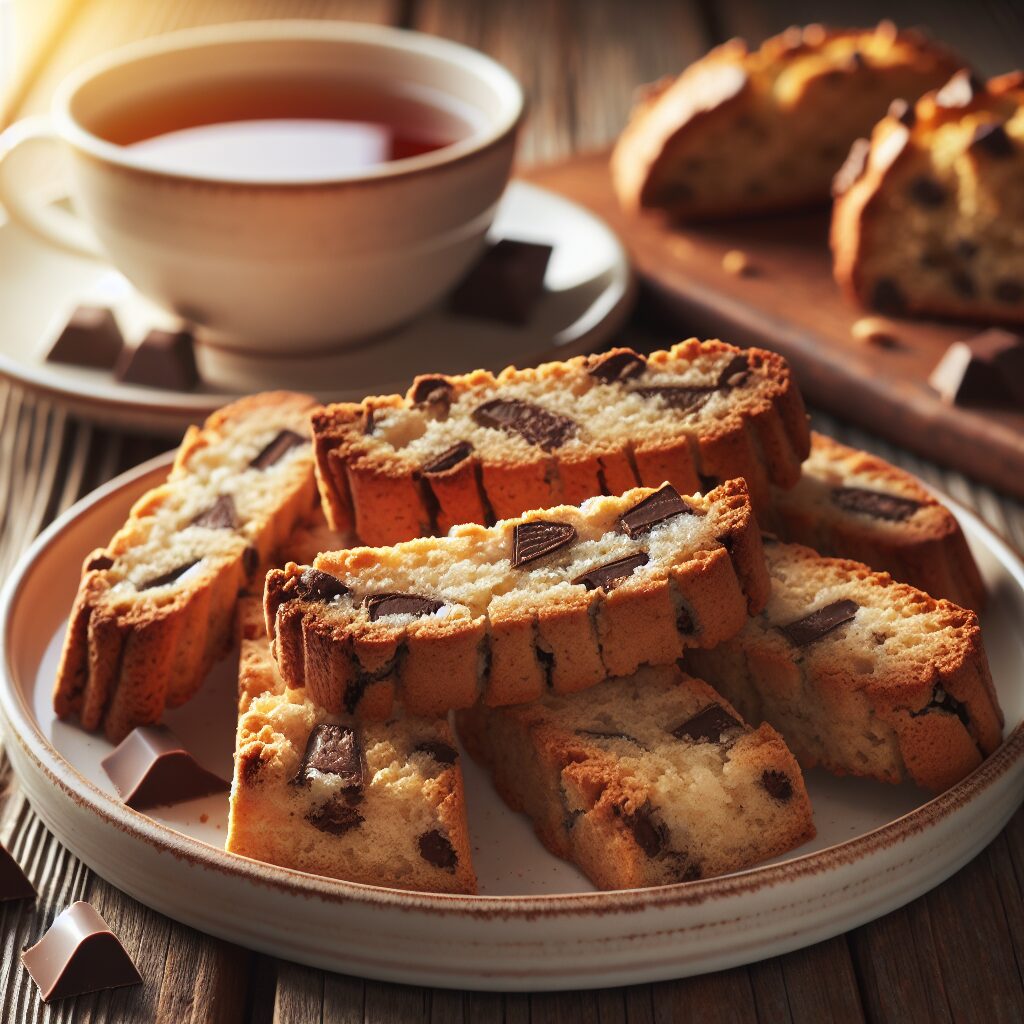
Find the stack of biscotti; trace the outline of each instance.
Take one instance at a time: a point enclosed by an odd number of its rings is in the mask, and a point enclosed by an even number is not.
[[[857,560],[934,596],[980,612],[985,600],[985,587],[957,519],[910,474],[873,455],[850,448],[814,432],[810,457],[803,465],[800,480],[794,488],[773,491],[773,510],[766,523],[782,539],[814,548],[820,554]]]
[[[729,704],[704,683],[672,667],[647,668],[626,679],[610,679],[581,695],[548,694],[535,704],[491,709],[481,704],[457,714],[458,732],[470,754],[489,768],[505,801],[529,815],[541,840],[554,854],[575,861],[599,888],[616,889],[684,882],[742,869],[793,848],[815,835],[811,808],[798,765],[778,733],[765,724],[752,731]]]
[[[639,485],[653,487],[667,481],[687,495],[728,479],[744,477],[756,509],[770,507],[770,484],[787,487],[795,483],[810,443],[803,404],[784,359],[773,353],[692,339],[646,357],[627,349],[524,369],[507,368],[496,377],[484,370],[461,376],[419,376],[407,394],[328,406],[313,417],[317,473],[327,519],[336,530],[354,528],[364,544],[386,544],[442,532],[459,523],[489,524],[533,509],[580,502],[597,494],[618,495]]]
[[[762,608],[768,589],[760,538],[743,481],[730,481],[702,496],[681,497],[670,485],[538,511],[490,527],[456,526],[447,537],[418,539],[387,548],[357,548],[320,554],[310,567],[291,563],[267,576],[265,600],[267,627],[281,672],[290,686],[305,686],[312,699],[329,710],[387,719],[397,698],[409,714],[436,715],[475,703],[506,704],[536,700],[549,688],[565,693],[593,686],[610,675],[624,675],[647,663],[673,663],[688,646],[711,646],[741,630],[748,614]]]
[[[308,421],[313,399],[302,395],[276,391],[243,399],[213,414],[201,428],[189,428],[166,482],[141,497],[108,545],[88,555],[65,639],[54,695],[55,710],[61,718],[77,714],[85,729],[102,727],[110,740],[119,741],[136,725],[158,721],[165,709],[181,704],[195,692],[211,664],[230,645],[232,617],[238,593],[261,564],[291,532],[294,524],[309,515],[316,499]]]
[[[709,651],[687,651],[686,666],[716,687],[752,722],[768,721],[780,731],[805,768],[819,763],[835,773],[872,777],[889,783],[910,780],[935,791],[949,787],[972,770],[1001,743],[1002,721],[975,612],[938,600],[854,561],[824,558],[808,548],[766,540],[765,548],[773,592],[764,610],[750,619],[740,634]]]
[[[938,86],[963,65],[954,55],[915,31],[900,31],[889,21],[871,29],[830,30],[818,25],[789,29],[752,52],[737,38],[717,47],[674,80],[667,79],[647,91],[618,142],[612,158],[612,174],[619,200],[629,209],[653,208],[666,211],[673,219],[696,219],[746,214],[828,201],[829,184],[854,140],[867,133],[892,100],[902,97],[912,102],[925,91]]]
[[[369,884],[421,891],[465,893],[476,892],[459,758],[447,721],[406,718],[374,723],[331,714],[312,702],[303,690],[288,690],[273,664],[259,598],[246,597],[239,602],[241,653],[239,679],[240,711],[226,848],[231,852],[302,871]]]

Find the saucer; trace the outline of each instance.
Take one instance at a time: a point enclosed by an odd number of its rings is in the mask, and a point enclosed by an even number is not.
[[[4,331],[0,333],[0,375],[64,404],[74,413],[104,425],[173,436],[239,395],[272,387],[309,391],[323,401],[357,401],[367,395],[404,392],[415,375],[422,372],[454,373],[562,359],[600,347],[620,329],[631,308],[635,287],[626,252],[614,232],[591,212],[557,194],[521,181],[512,181],[500,202],[488,240],[512,239],[553,245],[543,293],[526,326],[516,326],[454,314],[441,304],[400,329],[326,357],[287,354],[288,342],[282,339],[282,358],[267,360],[237,360],[230,368],[232,390],[205,384],[192,393],[117,382],[110,372],[45,362],[45,355],[76,305],[85,303],[111,306],[128,343],[136,343],[151,327],[176,328],[179,322],[138,294],[123,275],[106,264],[58,251],[10,221],[0,221],[0,306],[4,311]],[[201,373],[209,354],[197,343],[197,360]]]

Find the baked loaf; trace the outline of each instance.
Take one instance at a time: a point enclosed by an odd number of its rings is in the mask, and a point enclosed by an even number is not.
[[[272,661],[259,598],[244,598],[238,603],[241,638],[240,695],[252,695],[239,719],[226,848],[232,852],[285,867],[368,884],[423,891],[475,893],[476,881],[472,863],[459,758],[447,720],[407,719],[370,724],[327,713],[309,700],[303,690],[287,690]]]
[[[496,377],[482,370],[463,376],[418,376],[407,395],[365,399],[361,404],[334,404],[313,415],[318,480],[329,524],[341,531],[354,527],[364,544],[389,544],[447,530],[458,523],[487,524],[534,509],[669,482],[686,495],[740,475],[746,479],[755,507],[768,507],[770,482],[785,487],[795,483],[809,444],[804,406],[784,359],[772,353],[692,339],[645,358],[628,349],[520,370],[508,368]]]
[[[128,520],[106,547],[92,552],[85,560],[83,574],[68,626],[54,692],[54,708],[61,719],[76,714],[86,729],[103,727],[108,739],[118,743],[134,726],[158,721],[165,708],[180,705],[194,693],[212,662],[227,650],[237,595],[259,566],[313,508],[316,498],[308,422],[313,399],[285,391],[247,397],[214,413],[201,428],[191,427],[185,436],[166,482],[147,493],[133,506]]]
[[[780,731],[805,768],[820,764],[834,773],[866,776],[889,782],[911,781],[938,792],[962,779],[1002,742],[1002,716],[993,687],[975,613],[936,599],[856,562],[823,558],[806,547],[769,542],[765,544],[773,590],[765,611],[750,619],[739,635],[711,651],[687,652],[687,668],[720,689],[750,722],[768,721]]]
[[[592,686],[610,675],[625,675],[646,663],[672,663],[688,645],[712,645],[740,631],[749,612],[762,608],[768,591],[760,538],[743,481],[730,481],[704,496],[682,498],[670,485],[540,511],[490,527],[459,525],[445,538],[425,538],[388,548],[357,548],[318,555],[311,567],[292,563],[267,575],[265,602],[267,626],[281,672],[290,686],[305,686],[310,698],[331,712],[389,718],[396,696],[409,714],[436,716],[482,699],[494,705],[537,700],[549,687],[563,693]]]
[[[488,708],[482,705],[457,713],[457,728],[467,750],[491,771],[499,791],[510,807],[528,813],[542,842],[556,855],[575,862],[600,889],[619,889],[684,882],[742,869],[801,844],[815,835],[811,808],[798,765],[780,736],[768,725],[752,731],[712,688],[672,667],[646,668],[628,678],[609,680],[580,695],[549,694],[537,703],[511,708]]]
[[[956,518],[908,473],[875,456],[848,447],[814,432],[810,457],[804,464],[801,479],[792,490],[776,489],[771,527],[782,539],[812,547],[820,554],[855,559],[934,596],[979,611],[984,605],[986,589]]]
[[[1017,72],[983,83],[961,70],[940,90],[925,95],[912,107],[899,103],[875,126],[870,139],[856,142],[836,180],[831,237],[836,279],[850,297],[889,314],[922,314],[985,321],[1024,323],[1024,190],[1020,185],[1024,169],[1024,74]]]
[[[789,29],[752,52],[737,38],[717,47],[674,80],[667,79],[650,88],[635,110],[612,155],[612,174],[618,196],[627,209],[655,208],[681,220],[740,215],[828,201],[829,183],[854,140],[867,133],[895,97],[912,100],[946,80],[963,63],[916,31],[898,31],[890,21],[871,29],[830,30],[818,25]]]

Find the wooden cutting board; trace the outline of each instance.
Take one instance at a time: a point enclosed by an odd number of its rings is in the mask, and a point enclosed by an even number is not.
[[[629,216],[617,206],[607,169],[607,152],[578,155],[564,163],[533,169],[525,176],[592,209],[615,228],[629,250],[644,287],[642,300],[656,304],[682,336],[716,337],[741,345],[758,345],[781,352],[791,363],[808,402],[861,425],[936,462],[944,463],[1018,497],[1024,497],[1024,408],[960,408],[943,403],[926,379],[951,342],[971,337],[982,328],[925,321],[893,321],[896,346],[886,349],[855,339],[850,327],[866,313],[845,301],[832,280],[827,213],[822,212],[671,229],[657,215]],[[723,270],[722,255],[736,248],[746,253],[755,273],[740,277]]]

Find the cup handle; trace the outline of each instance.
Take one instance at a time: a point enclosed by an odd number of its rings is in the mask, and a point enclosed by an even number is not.
[[[32,117],[17,122],[0,134],[0,201],[13,221],[28,229],[43,240],[57,247],[79,255],[102,259],[102,249],[92,229],[79,217],[60,208],[41,201],[38,195],[33,195],[25,157],[30,149],[46,145],[62,145],[47,117]]]

